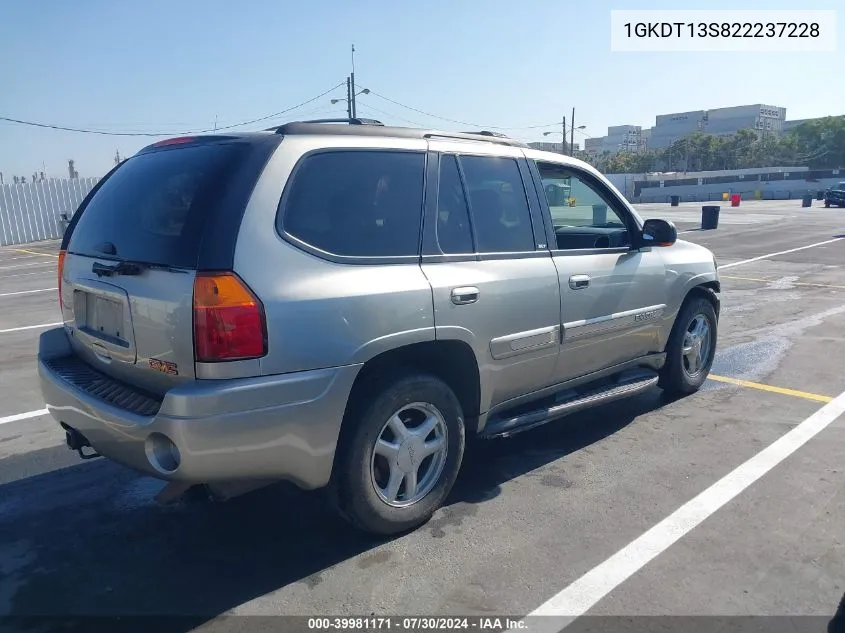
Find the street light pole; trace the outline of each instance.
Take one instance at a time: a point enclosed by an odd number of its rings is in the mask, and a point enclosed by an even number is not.
[[[353,118],[352,109],[352,94],[351,81],[351,77],[348,76],[346,81],[347,87],[347,108],[348,118],[351,119]]]
[[[572,117],[570,123],[570,155],[574,155],[574,132],[575,128],[574,123],[575,109],[573,106],[572,111]]]

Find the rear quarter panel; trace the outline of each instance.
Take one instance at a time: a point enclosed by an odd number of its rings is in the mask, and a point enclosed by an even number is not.
[[[300,157],[312,150],[328,148],[382,148],[386,139],[339,136],[292,136],[284,139],[265,168],[244,215],[237,241],[234,268],[262,301],[266,313],[268,337],[268,354],[260,360],[260,373],[266,375],[363,363],[381,352],[411,343],[435,340],[431,288],[416,259],[404,264],[348,264],[331,262],[299,249],[283,239],[276,231],[276,213],[287,181]],[[390,139],[390,148],[425,151],[428,143],[418,139]]]

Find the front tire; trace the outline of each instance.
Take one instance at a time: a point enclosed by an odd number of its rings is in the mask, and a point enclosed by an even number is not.
[[[715,356],[718,320],[712,303],[705,298],[696,296],[685,302],[676,319],[666,347],[666,363],[661,371],[660,384],[666,394],[672,396],[688,395],[698,391],[707,378]]]
[[[391,535],[414,529],[427,522],[444,501],[454,485],[462,461],[465,444],[465,429],[462,409],[453,391],[439,378],[426,374],[410,374],[393,380],[381,389],[366,390],[369,395],[361,394],[349,409],[332,477],[331,498],[340,514],[358,529],[380,535]]]

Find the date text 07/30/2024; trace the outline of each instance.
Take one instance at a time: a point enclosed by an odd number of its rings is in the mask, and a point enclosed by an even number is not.
[[[487,631],[520,630],[528,628],[526,622],[520,618],[502,617],[424,617],[417,616],[403,617],[388,617],[370,616],[368,617],[320,617],[308,618],[308,629],[316,631],[345,630],[385,630],[408,631],[476,630]]]

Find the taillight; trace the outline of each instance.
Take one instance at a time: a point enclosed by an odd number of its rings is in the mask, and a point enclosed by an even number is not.
[[[58,279],[57,284],[59,299],[59,303],[60,309],[63,309],[62,292],[62,285],[63,271],[66,253],[66,250],[60,250],[58,254],[58,258],[57,273]]]
[[[195,359],[199,363],[256,358],[265,355],[267,350],[266,326],[263,306],[247,286],[233,273],[198,273],[194,282],[193,311]]]

